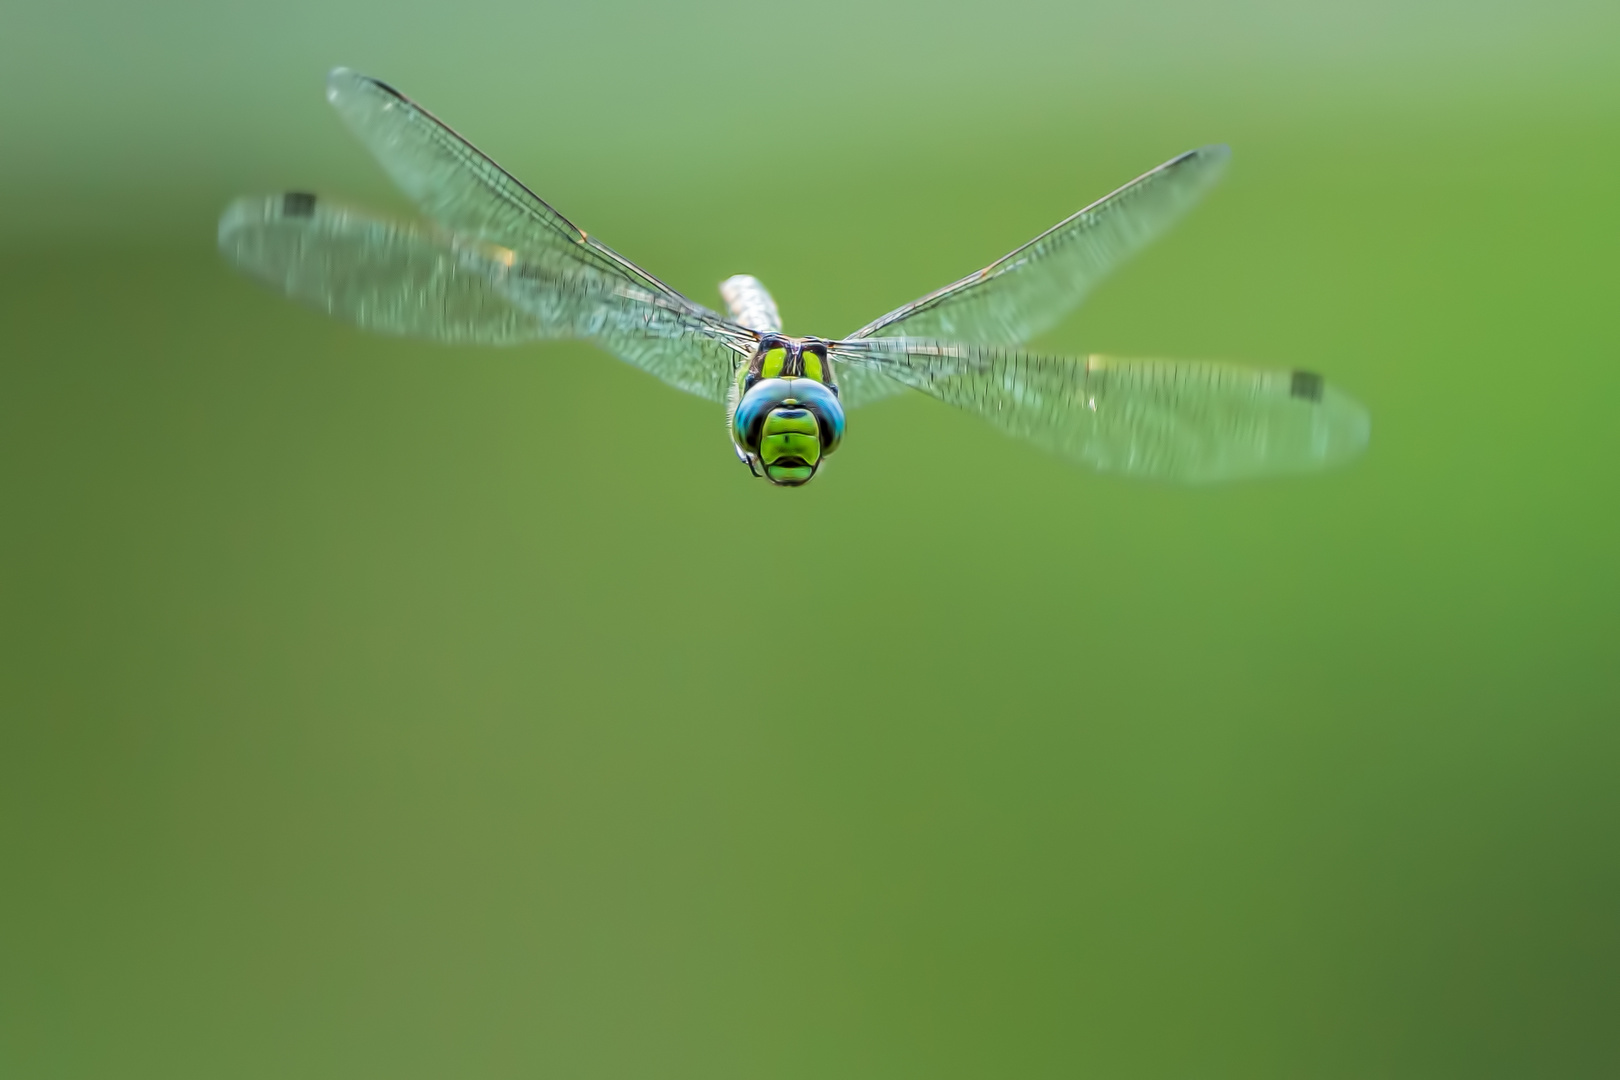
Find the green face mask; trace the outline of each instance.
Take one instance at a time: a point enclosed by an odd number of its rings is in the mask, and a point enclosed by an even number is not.
[[[814,475],[822,454],[820,427],[816,417],[806,409],[787,405],[772,410],[765,418],[761,427],[759,458],[768,479],[777,484],[795,486],[806,482]]]

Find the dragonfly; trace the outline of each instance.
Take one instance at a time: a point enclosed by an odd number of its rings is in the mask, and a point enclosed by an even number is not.
[[[815,477],[845,439],[847,411],[910,389],[957,407],[1012,435],[1093,470],[1145,479],[1197,484],[1320,469],[1353,458],[1369,441],[1369,415],[1357,401],[1313,372],[1202,361],[1042,355],[1021,347],[1067,315],[1108,273],[1167,229],[1218,180],[1230,155],[1225,145],[1184,152],[1084,208],[991,264],[837,338],[785,335],[776,301],[757,278],[739,274],[720,284],[726,315],[691,300],[577,226],[419,104],[382,81],[339,67],[327,76],[326,96],[340,118],[422,214],[424,221],[391,220],[307,191],[239,198],[223,211],[217,239],[224,259],[274,290],[368,331],[450,343],[510,346],[549,340],[584,339],[676,388],[722,404],[735,454],[753,475],[781,487],[800,487]]]

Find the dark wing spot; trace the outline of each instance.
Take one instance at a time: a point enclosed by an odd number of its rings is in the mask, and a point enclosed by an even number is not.
[[[360,76],[364,81],[369,83],[378,89],[403,102],[409,102],[409,99],[400,91],[391,85],[381,80],[368,76]]]
[[[282,208],[284,217],[295,218],[308,218],[313,217],[317,200],[315,194],[300,192],[289,192],[284,195]]]
[[[1321,400],[1324,383],[1322,376],[1312,372],[1301,370],[1292,371],[1290,391],[1291,396],[1317,402]]]

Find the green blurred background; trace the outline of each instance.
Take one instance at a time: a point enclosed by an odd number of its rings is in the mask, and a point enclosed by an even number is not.
[[[1612,1077],[1620,1074],[1620,664],[1616,636],[1620,8],[1611,3],[868,3],[244,2],[21,3],[0,35],[0,953],[0,1076],[24,1078]],[[1354,467],[1318,477],[1198,491],[1089,476],[916,395],[860,410],[827,474],[805,491],[770,490],[736,465],[716,411],[582,345],[479,352],[359,336],[235,277],[213,254],[215,216],[233,194],[302,187],[405,209],[322,101],[323,71],[340,62],[389,79],[442,115],[587,228],[702,302],[726,274],[760,274],[794,331],[837,335],[992,258],[1183,148],[1230,141],[1234,167],[1211,200],[1038,345],[1051,350],[1237,359],[1321,370],[1371,407],[1374,441]],[[641,431],[669,450],[652,462],[616,434]]]

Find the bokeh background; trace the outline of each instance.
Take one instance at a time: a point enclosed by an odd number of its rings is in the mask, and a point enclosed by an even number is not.
[[[1608,2],[814,3],[288,0],[275,4],[24,0],[7,8],[0,61],[0,1075],[19,1078],[1610,1077],[1620,1074],[1620,659],[1616,647],[1620,358],[1620,7]],[[1296,480],[1189,491],[1087,475],[914,394],[854,414],[845,448],[808,490],[772,491],[737,467],[716,411],[580,344],[486,352],[364,337],[238,279],[213,254],[215,216],[232,195],[302,187],[408,212],[322,101],[323,72],[341,63],[387,78],[438,112],[583,225],[700,301],[732,272],[761,275],[794,331],[835,335],[992,259],[1104,192],[1191,145],[1231,142],[1234,167],[1209,202],[1038,345],[1051,350],[1237,359],[1321,370],[1373,410],[1371,450],[1350,469]]]

